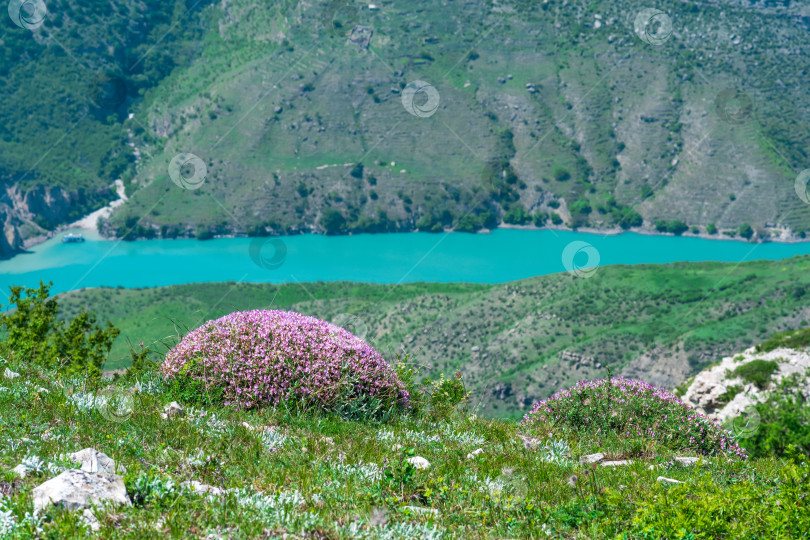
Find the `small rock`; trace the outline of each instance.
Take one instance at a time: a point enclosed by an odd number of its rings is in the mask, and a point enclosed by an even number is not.
[[[4,371],[4,377],[7,379],[12,380],[16,378],[20,377],[20,374],[11,370],[7,367],[6,367]]]
[[[70,469],[34,488],[32,492],[34,512],[35,515],[51,503],[68,510],[77,510],[89,507],[93,504],[108,502],[130,506],[131,502],[127,494],[123,480],[120,476],[102,473],[95,473],[74,469]]]
[[[658,476],[657,479],[658,482],[663,482],[680,484],[684,482],[662,476]]]
[[[428,469],[430,466],[430,462],[426,459],[420,456],[415,456],[407,459],[407,461],[411,464],[417,469],[424,470]]]
[[[404,506],[403,509],[405,510],[409,510],[414,513],[418,514],[422,514],[429,513],[434,515],[438,515],[439,513],[438,509],[420,507],[416,506]]]
[[[604,461],[599,464],[602,466],[621,466],[628,465],[632,463],[630,460],[617,460],[613,461]]]
[[[225,494],[225,491],[220,488],[213,486],[201,483],[195,480],[190,481],[185,481],[180,483],[180,488],[186,488],[192,490],[195,494],[200,495],[208,494],[217,496]]]
[[[164,409],[164,413],[169,417],[179,417],[184,415],[184,410],[175,400],[168,405]]]
[[[94,473],[99,472],[110,474],[126,474],[126,470],[123,465],[119,465],[116,471],[116,464],[114,460],[105,454],[93,448],[87,448],[80,451],[67,455],[69,459],[81,464],[81,470]]]
[[[165,413],[160,413],[160,415],[161,419],[166,420],[168,419],[168,415]]]
[[[274,112],[277,114],[282,112],[283,110],[284,109],[280,106],[276,106],[274,109]]]
[[[23,464],[20,464],[15,467],[11,470],[20,476],[20,478],[25,478],[27,474],[27,470]]]
[[[483,449],[481,448],[479,448],[466,455],[467,459],[471,459],[480,454],[483,453]]]
[[[502,77],[498,77],[497,79],[498,83],[503,84],[506,82],[506,79]]]
[[[605,458],[605,453],[596,453],[594,454],[586,455],[581,457],[580,462],[583,464],[588,464],[597,463],[601,461]]]
[[[101,526],[98,520],[91,510],[85,508],[82,514],[81,521],[88,525],[92,531],[98,531],[101,527]]]
[[[675,461],[685,466],[690,466],[700,461],[700,458],[696,457],[675,457],[674,460]]]

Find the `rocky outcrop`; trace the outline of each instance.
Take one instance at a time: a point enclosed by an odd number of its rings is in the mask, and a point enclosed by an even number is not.
[[[782,380],[796,373],[800,376],[800,385],[805,396],[810,400],[810,381],[807,376],[810,365],[810,353],[805,351],[783,348],[776,349],[765,353],[756,353],[753,347],[739,355],[723,358],[720,363],[704,370],[697,375],[687,388],[682,399],[700,410],[713,419],[723,422],[728,418],[738,416],[748,407],[766,399],[770,391],[777,386]],[[753,384],[747,383],[731,373],[737,368],[756,359],[777,362],[778,370],[772,375],[770,385],[761,389]]]
[[[113,195],[105,188],[90,192],[83,189],[68,191],[60,187],[48,187],[38,185],[26,190],[21,190],[17,184],[6,184],[0,191],[0,223],[2,223],[2,235],[0,235],[0,259],[8,258],[24,250],[27,240],[40,236],[47,237],[50,230],[68,222],[75,217],[77,207],[91,209],[95,206],[102,207]]]

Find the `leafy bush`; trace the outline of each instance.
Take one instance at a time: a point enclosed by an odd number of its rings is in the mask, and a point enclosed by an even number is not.
[[[408,405],[409,395],[394,371],[372,347],[346,330],[315,318],[285,311],[254,310],[234,313],[206,323],[188,334],[166,356],[160,369],[170,382],[185,391],[182,397],[200,400],[205,399],[246,408],[283,404],[337,411],[344,410],[351,401],[359,406],[371,399],[379,401],[378,411]]]
[[[783,379],[780,391],[772,392],[764,403],[757,404],[756,409],[760,419],[760,423],[757,429],[747,438],[743,440],[742,444],[753,457],[761,457],[773,455],[779,457],[787,455],[789,446],[794,446],[796,450],[806,456],[810,456],[810,406],[806,401],[802,392],[796,384],[797,375],[793,378]]]
[[[740,377],[743,381],[754,384],[761,390],[765,389],[769,384],[773,373],[778,370],[778,365],[775,361],[771,361],[759,359],[755,359],[734,369],[731,374]]]
[[[722,538],[803,538],[810,529],[810,516],[805,499],[810,486],[810,463],[790,461],[779,469],[776,485],[758,480],[742,480],[726,486],[718,485],[707,473],[697,481],[671,486],[657,484],[650,495],[639,502],[630,528],[621,538],[717,539]],[[612,492],[604,499],[617,504],[624,495],[618,492]],[[606,517],[605,522],[609,528],[615,527],[616,522],[608,522]]]
[[[108,322],[105,328],[97,326],[94,314],[83,311],[68,323],[57,320],[58,304],[55,299],[48,298],[51,284],[41,282],[37,290],[16,286],[10,287],[9,306],[15,309],[0,314],[0,323],[7,335],[0,345],[3,355],[31,361],[46,367],[58,367],[66,374],[80,373],[91,378],[98,378],[101,374],[101,368],[112,345],[120,330]]]
[[[467,403],[471,394],[466,388],[459,372],[454,379],[445,379],[443,373],[438,380],[425,379],[424,383],[425,389],[425,394],[430,407],[430,414],[435,418],[447,418],[462,405]]]
[[[747,455],[722,427],[696,411],[669,392],[640,381],[619,377],[578,383],[575,387],[562,390],[545,400],[539,401],[521,423],[527,426],[542,423],[556,430],[581,434],[606,434],[611,432],[623,437],[645,437],[673,449],[694,451],[706,455],[723,454],[744,459]]]

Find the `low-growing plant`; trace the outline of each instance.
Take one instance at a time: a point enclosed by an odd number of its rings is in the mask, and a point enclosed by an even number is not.
[[[778,348],[804,349],[810,345],[810,327],[796,330],[777,333],[772,336],[755,347],[755,351],[759,353],[768,352]]]
[[[719,404],[724,405],[728,403],[733,400],[736,395],[740,393],[744,388],[740,385],[732,385],[726,388],[724,393],[718,396],[717,400]]]
[[[603,436],[613,433],[623,437],[636,437],[645,438],[672,449],[695,451],[707,455],[724,454],[743,459],[747,457],[745,452],[721,426],[693,409],[669,392],[640,381],[620,377],[578,383],[575,387],[559,391],[549,398],[538,402],[524,418],[522,424],[525,428],[538,427],[552,433],[584,435],[599,433]]]
[[[753,384],[761,390],[765,389],[770,383],[773,373],[779,370],[778,362],[768,360],[756,359],[735,368],[731,373],[731,375],[739,377],[744,381]]]

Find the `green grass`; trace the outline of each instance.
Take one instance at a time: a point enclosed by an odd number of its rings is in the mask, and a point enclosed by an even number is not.
[[[275,537],[290,533],[308,538],[606,538],[725,538],[796,537],[807,529],[810,514],[800,495],[810,488],[809,467],[771,458],[741,462],[713,456],[692,467],[680,467],[670,459],[689,451],[666,448],[640,438],[523,429],[514,422],[483,419],[463,410],[440,422],[425,416],[399,416],[386,423],[348,421],[332,416],[281,410],[239,411],[211,405],[205,414],[184,402],[185,417],[166,420],[159,418],[164,405],[177,398],[154,378],[132,397],[130,413],[112,422],[104,407],[88,406],[79,381],[64,380],[28,365],[11,365],[22,377],[2,383],[6,390],[0,392],[0,463],[2,504],[18,523],[14,538],[32,538],[33,526],[24,514],[31,511],[31,489],[59,472],[58,454],[93,446],[126,466],[125,484],[134,506],[95,510],[102,528],[96,536],[104,538],[204,538],[211,533],[236,538]],[[40,516],[41,538],[83,538],[89,535],[73,513],[52,509]],[[636,457],[631,465],[622,467],[584,467],[578,464],[579,456],[601,450],[611,458]],[[54,468],[19,479],[9,470],[28,456],[37,455]],[[179,490],[179,482],[194,480],[225,489],[243,490],[208,498]],[[406,457],[422,456],[432,464],[426,471],[407,466]],[[120,396],[130,384],[119,378],[106,393]],[[661,475],[685,482],[674,486],[655,481]],[[242,423],[254,427],[273,426],[274,431],[266,436]],[[483,451],[472,458],[466,456],[480,447]],[[526,445],[521,437],[528,437],[536,446]]]
[[[691,263],[601,267],[591,279],[575,279],[565,273],[497,285],[449,284],[413,284],[391,285],[348,283],[264,284],[230,283],[184,285],[152,289],[88,289],[58,296],[67,319],[84,309],[96,311],[100,322],[111,321],[122,329],[104,368],[108,370],[126,367],[130,358],[128,346],[143,342],[154,351],[163,352],[188,330],[198,327],[203,321],[244,309],[288,309],[327,320],[353,320],[353,331],[359,332],[391,362],[398,353],[408,353],[434,376],[461,371],[487,416],[519,417],[533,402],[579,380],[603,377],[609,365],[614,373],[643,378],[657,385],[673,388],[722,356],[756,345],[774,334],[804,326],[806,300],[797,293],[810,285],[810,257],[795,257],[787,260],[732,263]],[[568,352],[583,355],[585,363],[569,359]]]

